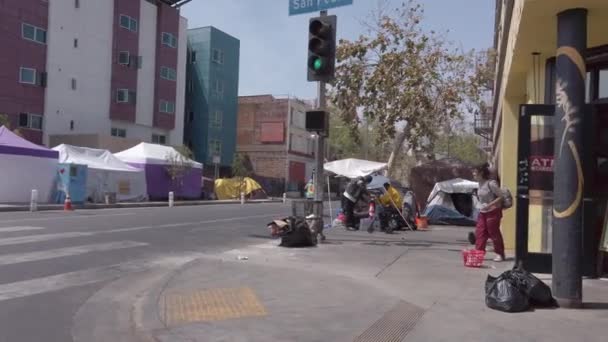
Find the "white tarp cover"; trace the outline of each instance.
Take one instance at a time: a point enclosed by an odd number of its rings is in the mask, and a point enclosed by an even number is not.
[[[35,188],[38,192],[38,203],[49,203],[55,177],[57,171],[57,153],[42,146],[36,145],[18,136],[3,126],[0,127],[0,203],[26,203],[30,202],[31,196],[31,191]]]
[[[140,164],[154,164],[167,165],[170,156],[174,155],[178,155],[184,158],[186,158],[171,146],[146,143],[141,143],[131,148],[114,154],[117,158],[127,163]],[[185,159],[195,168],[202,168],[202,164],[190,159]]]
[[[384,163],[350,158],[329,162],[324,164],[324,170],[335,174],[339,176],[343,176],[351,179],[366,176],[381,171],[387,168],[388,163]]]
[[[146,185],[145,172],[129,165],[117,158],[109,150],[96,149],[62,144],[52,149],[59,152],[59,163],[66,163],[87,165],[88,169],[87,176],[87,198],[91,198],[95,202],[104,202],[106,193],[115,193],[117,201],[145,201],[147,198],[147,189]]]
[[[435,205],[440,205],[455,210],[455,207],[449,194],[459,193],[468,194],[472,194],[478,188],[478,184],[479,183],[459,178],[436,183],[428,198],[427,207]],[[477,205],[477,200],[476,196],[473,196],[473,201],[476,208]]]

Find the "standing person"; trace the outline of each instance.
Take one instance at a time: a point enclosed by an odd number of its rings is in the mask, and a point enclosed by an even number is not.
[[[358,201],[366,197],[369,197],[367,190],[367,186],[372,180],[372,176],[367,176],[365,177],[360,177],[352,180],[348,183],[344,192],[343,192],[341,201],[342,203],[342,209],[344,213],[346,222],[345,223],[348,230],[357,230],[360,228],[355,223],[354,211],[355,205]]]
[[[478,198],[481,206],[477,221],[475,235],[475,245],[477,250],[485,251],[486,245],[488,238],[492,239],[496,256],[494,261],[500,262],[505,260],[504,245],[503,238],[500,229],[500,223],[502,216],[502,205],[503,197],[502,192],[498,184],[495,180],[489,180],[490,176],[489,165],[486,163],[477,167],[473,171],[473,177],[479,184],[477,192]]]

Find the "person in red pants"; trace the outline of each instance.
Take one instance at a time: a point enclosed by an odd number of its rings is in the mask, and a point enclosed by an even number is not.
[[[490,175],[489,166],[487,163],[475,168],[473,172],[474,179],[479,183],[477,194],[479,202],[481,205],[480,212],[477,221],[475,235],[475,245],[477,250],[485,251],[486,245],[488,238],[492,239],[496,256],[494,261],[500,262],[505,260],[504,245],[503,238],[500,229],[500,224],[502,217],[502,207],[503,195],[498,183],[494,180],[490,180]]]

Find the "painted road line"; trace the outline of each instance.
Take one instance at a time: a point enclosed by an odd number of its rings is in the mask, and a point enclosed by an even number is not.
[[[67,232],[65,233],[47,234],[37,235],[33,235],[17,237],[5,238],[0,239],[0,246],[14,245],[21,244],[39,242],[68,238],[80,237],[87,236],[91,236],[95,234],[91,232]]]
[[[9,232],[15,232],[26,231],[39,230],[46,229],[43,227],[23,226],[15,226],[13,227],[6,227],[0,228],[0,233]]]
[[[64,239],[80,237],[86,237],[104,234],[111,234],[153,229],[176,228],[208,224],[249,220],[254,218],[271,217],[278,214],[266,214],[264,215],[259,215],[221,219],[202,221],[167,224],[152,226],[142,226],[107,230],[66,232],[51,234],[31,235],[19,237],[0,238],[0,246],[14,245],[41,242],[52,240]],[[227,229],[224,227],[208,227],[204,228],[198,228],[194,231],[209,231]]]
[[[86,219],[100,217],[126,216],[136,215],[135,213],[118,213],[114,214],[110,214],[102,215],[103,214],[95,215],[60,215],[59,214],[46,216],[47,217],[42,217],[30,218],[24,217],[17,219],[4,220],[0,220],[0,224],[19,222],[18,223],[24,222],[35,221],[62,220],[77,219]]]
[[[91,253],[138,247],[146,246],[149,244],[140,242],[128,241],[121,241],[117,242],[85,245],[42,251],[27,253],[2,255],[0,258],[0,266],[29,262],[45,260],[63,257],[72,256]]]
[[[0,285],[0,301],[8,300],[61,290],[73,287],[82,286],[107,281],[114,280],[126,274],[144,271],[156,268],[173,268],[181,266],[200,257],[200,254],[191,253],[183,255],[162,257],[151,260],[140,260],[107,266],[66,273],[40,278]]]

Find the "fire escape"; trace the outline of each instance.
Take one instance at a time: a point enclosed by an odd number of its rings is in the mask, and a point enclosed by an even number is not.
[[[492,151],[493,123],[492,125],[492,111],[490,107],[486,107],[474,116],[474,132],[482,138],[479,145],[480,149],[487,153],[491,153]]]

